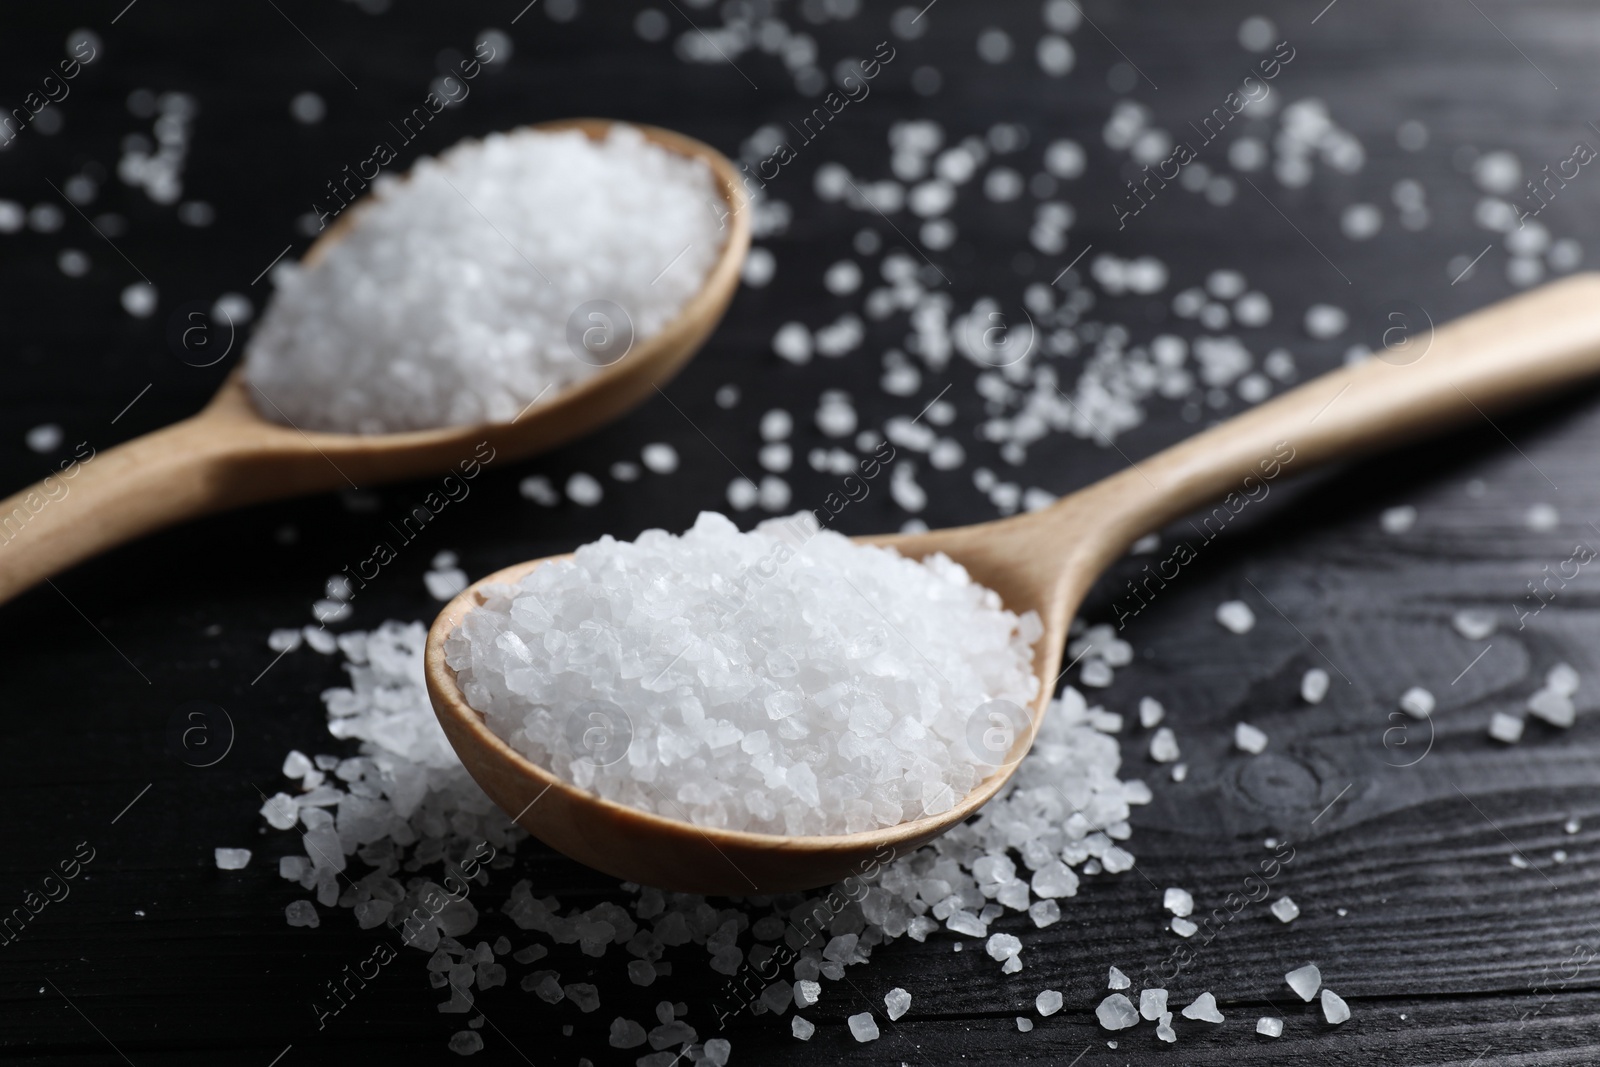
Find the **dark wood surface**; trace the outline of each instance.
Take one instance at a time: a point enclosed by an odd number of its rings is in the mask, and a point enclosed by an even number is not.
[[[1596,543],[1600,402],[1590,389],[1392,457],[1286,484],[1228,529],[1127,631],[1139,658],[1103,696],[1127,714],[1145,693],[1164,700],[1192,771],[1180,786],[1147,761],[1145,732],[1126,730],[1124,775],[1149,779],[1156,799],[1134,817],[1135,872],[1090,878],[1048,931],[1004,919],[1025,940],[1025,970],[1006,978],[974,941],[898,942],[826,988],[809,1045],[769,1016],[733,1023],[734,1063],[1590,1064],[1600,1060],[1600,612],[1600,586],[1587,570],[1520,632],[1512,609],[1541,568]],[[932,116],[955,138],[1019,120],[1039,145],[1068,134],[1089,148],[1090,173],[1063,194],[1079,209],[1073,247],[1162,256],[1173,279],[1160,297],[1104,299],[1099,312],[1151,335],[1166,323],[1169,295],[1222,266],[1241,270],[1273,299],[1277,315],[1250,347],[1290,346],[1304,374],[1336,365],[1346,343],[1307,340],[1299,316],[1317,300],[1343,305],[1366,336],[1392,299],[1416,300],[1439,322],[1510,293],[1499,243],[1455,286],[1444,264],[1492,243],[1470,218],[1478,194],[1458,165],[1461,147],[1514,150],[1532,169],[1567,157],[1600,112],[1592,10],[1580,2],[1309,3],[1086,3],[1072,78],[1050,83],[1031,61],[1039,5],[941,2],[866,100],[773,185],[795,211],[772,286],[741,292],[718,334],[660,402],[558,454],[482,476],[470,497],[358,598],[352,626],[433,615],[420,578],[434,550],[456,549],[473,575],[610,534],[687,526],[699,509],[722,507],[730,457],[752,465],[759,414],[778,404],[797,414],[797,452],[821,442],[808,417],[821,389],[849,388],[867,426],[923,405],[949,380],[966,434],[982,415],[963,363],[904,401],[877,390],[878,356],[904,329],[875,325],[857,354],[796,369],[770,355],[770,334],[789,318],[820,326],[856,303],[826,295],[820,276],[867,218],[813,198],[809,175],[826,159],[886,177],[885,131],[898,118]],[[287,750],[332,751],[317,693],[341,679],[336,661],[303,651],[268,666],[267,631],[304,622],[326,576],[364,555],[382,525],[426,489],[382,487],[377,512],[354,513],[330,496],[215,516],[111,553],[0,609],[0,901],[7,909],[84,840],[97,854],[64,902],[51,904],[0,957],[0,1057],[51,1064],[439,1062],[464,1017],[437,1015],[420,956],[405,954],[320,1033],[309,1003],[322,982],[376,943],[342,913],[313,931],[286,928],[282,908],[304,894],[275,875],[294,839],[261,831],[256,811]],[[133,88],[189,90],[199,99],[185,193],[216,205],[216,224],[196,230],[112,178],[94,207],[126,215],[125,262],[71,211],[61,233],[0,235],[0,307],[7,372],[0,381],[0,488],[18,488],[45,472],[22,434],[45,420],[101,448],[196,410],[232,362],[199,371],[173,358],[165,324],[184,301],[267,289],[250,281],[298,234],[293,225],[324,181],[424,93],[440,49],[467,51],[486,25],[512,32],[516,58],[428,131],[421,150],[522,122],[593,113],[674,126],[732,153],[756,126],[806,110],[776,61],[751,53],[739,67],[685,65],[629,29],[637,5],[590,5],[568,25],[513,4],[396,5],[377,17],[346,3],[191,5],[110,3],[11,6],[0,19],[3,99],[18,100],[48,72],[72,27],[97,30],[105,56],[76,80],[59,134],[27,130],[0,159],[0,196],[38,204],[89,161],[113,170]],[[1233,41],[1241,17],[1272,16],[1298,55],[1278,84],[1286,99],[1318,95],[1368,149],[1366,169],[1287,191],[1268,180],[1221,210],[1175,194],[1117,233],[1111,211],[1119,162],[1100,142],[1119,48],[1151,78],[1132,92],[1171,130],[1223,95],[1251,60]],[[1159,890],[1184,885],[1209,910],[1253,872],[1269,836],[1293,842],[1296,856],[1274,883],[1303,909],[1287,927],[1251,904],[1167,984],[1177,1004],[1211,989],[1229,1020],[1216,1028],[1181,1021],[1175,1048],[1141,1025],[1112,1050],[1092,1017],[1110,964],[1134,974],[1173,951]],[[633,1062],[605,1045],[613,1016],[649,1020],[659,999],[682,1001],[705,1038],[719,977],[691,962],[647,991],[626,984],[617,950],[598,962],[558,948],[564,982],[596,974],[606,1000],[592,1016],[541,1002],[510,984],[482,996],[486,1063]],[[1000,209],[969,194],[956,213],[963,241],[937,256],[958,307],[1053,277],[1069,257],[1041,257],[1019,274],[1031,203]],[[522,475],[602,471],[653,439],[672,441],[685,458],[679,473],[608,489],[600,507],[540,509],[516,493]],[[479,937],[530,940],[494,910],[520,877],[569,906],[618,897],[616,884],[529,843],[481,894]],[[1514,749],[1486,739],[1490,714],[1517,708],[1561,660],[1584,673],[1577,725],[1562,733],[1534,722]],[[228,758],[204,770],[180,763],[165,742],[173,712],[192,699],[223,705],[236,727]],[[1117,451],[1056,437],[1033,449],[1022,482],[1065,493],[1123,465]],[[932,526],[992,516],[970,468],[1000,465],[990,445],[969,438],[967,468],[923,473]],[[826,66],[886,38],[890,5],[873,3],[854,20],[811,27]],[[1290,996],[1280,976],[1309,960],[1349,1002],[1354,1018],[1336,1030]],[[1600,181],[1586,174],[1540,217],[1556,236],[1594,242]],[[913,993],[913,1010],[871,1045],[852,1042],[842,1022],[899,984]],[[1170,403],[1118,442],[1135,459],[1192,432]],[[1395,227],[1388,189],[1403,176],[1424,182],[1434,222],[1420,234]],[[1388,225],[1364,245],[1339,236],[1338,210],[1359,199],[1385,205]],[[1396,695],[1416,683],[1440,695],[1434,721],[1389,734]],[[847,533],[895,529],[907,518],[878,493],[842,518]],[[122,313],[116,295],[143,270],[160,286],[161,310],[141,322]],[[1448,624],[1460,607],[1491,607],[1503,624],[1487,642],[1465,641]],[[1006,26],[1020,54],[998,69],[973,58],[978,31]],[[1067,1010],[1021,1035],[1013,1023],[1045,986],[1064,990]],[[1237,638],[1211,620],[1216,604],[1236,596],[1253,603],[1261,623]],[[1328,701],[1308,711],[1293,698],[1302,671],[1320,664],[1335,674]],[[304,88],[324,95],[330,115],[312,128],[288,119],[288,98]],[[1271,747],[1253,760],[1231,749],[1232,724],[1243,718],[1268,731]],[[1403,502],[1421,512],[1408,534],[1382,533],[1377,512]],[[1429,125],[1426,151],[1401,153],[1393,131],[1407,117]],[[1084,613],[1102,621],[1131,561],[1101,582]],[[53,264],[69,245],[94,258],[87,278],[65,279]],[[216,845],[255,847],[245,872],[216,871]],[[799,507],[831,484],[802,465],[790,477]],[[928,64],[944,73],[937,96],[913,94],[911,71]],[[1523,519],[1536,502],[1560,508],[1559,527],[1535,533]],[[1282,1011],[1282,1039],[1257,1038],[1253,1018]],[[745,391],[732,413],[711,402],[725,381]]]

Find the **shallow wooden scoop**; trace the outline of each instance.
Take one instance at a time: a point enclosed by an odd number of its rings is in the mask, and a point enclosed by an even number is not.
[[[1482,421],[1491,413],[1600,373],[1600,274],[1584,274],[1490,307],[1366,361],[1322,376],[1039,511],[993,522],[920,534],[864,538],[915,558],[941,551],[966,567],[975,580],[997,591],[1012,611],[1037,610],[1046,625],[1034,659],[1041,693],[998,770],[949,811],[877,830],[837,836],[796,837],[709,829],[613,803],[573,786],[522,756],[492,732],[463,698],[444,656],[444,643],[466,613],[481,603],[478,588],[487,583],[514,583],[547,560],[528,561],[492,574],[448,603],[432,626],[426,648],[426,681],[435,712],[464,764],[490,797],[538,838],[577,860],[623,879],[675,890],[742,895],[817,887],[868,873],[892,856],[905,854],[970,816],[1003,787],[1030,746],[1058,677],[1069,624],[1087,588],[1136,538],[1219,497],[1260,495],[1260,485],[1330,460],[1348,458],[1448,427]]]
[[[239,368],[230,374],[212,401],[195,416],[102,452],[0,502],[0,602],[104,550],[175,522],[223,509],[297,495],[455,471],[473,462],[507,463],[571,441],[629,411],[693,357],[719,321],[736,291],[751,234],[745,191],[733,164],[709,146],[669,130],[640,126],[645,138],[675,152],[707,162],[726,204],[722,250],[700,290],[666,326],[578,384],[550,392],[511,421],[377,435],[302,432],[259,411]],[[307,252],[306,261],[313,264],[359,222],[363,201],[349,211]],[[578,129],[598,140],[613,124],[610,120],[582,119],[539,124],[541,130]]]

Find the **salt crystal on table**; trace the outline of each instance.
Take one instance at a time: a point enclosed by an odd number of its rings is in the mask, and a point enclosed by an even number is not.
[[[679,464],[679,456],[671,444],[657,442],[644,445],[641,451],[641,460],[647,469],[658,474],[669,474],[674,472]]]
[[[856,1041],[863,1043],[876,1040],[880,1037],[880,1031],[873,1017],[869,1011],[847,1017],[847,1024],[852,1035]]]
[[[459,1055],[470,1055],[482,1050],[484,1046],[483,1039],[479,1033],[471,1029],[455,1032],[448,1041],[448,1048],[453,1052]]]
[[[1157,726],[1163,719],[1165,712],[1163,705],[1152,697],[1141,697],[1138,708],[1141,726],[1147,729]]]
[[[286,908],[285,913],[288,924],[292,927],[307,927],[314,928],[320,925],[320,919],[315,907],[309,900],[297,900],[290,903]]]
[[[585,507],[596,506],[603,499],[603,486],[591,475],[580,471],[571,475],[564,486],[566,496],[575,503]]]
[[[1570,696],[1550,688],[1545,688],[1536,692],[1529,699],[1525,707],[1530,713],[1554,726],[1565,728],[1572,726],[1575,721],[1575,707]]]
[[[1380,520],[1381,527],[1386,533],[1398,535],[1409,531],[1415,523],[1418,515],[1416,507],[1409,505],[1401,505],[1386,509],[1381,513]]]
[[[1114,993],[1104,999],[1096,1009],[1096,1016],[1101,1026],[1108,1030],[1118,1030],[1134,1026],[1139,1020],[1139,1014],[1128,997],[1121,993]]]
[[[1320,969],[1312,963],[1289,972],[1285,976],[1285,982],[1302,1000],[1309,1003],[1316,994],[1321,984]]]
[[[1262,1017],[1257,1020],[1256,1032],[1267,1037],[1276,1038],[1281,1036],[1283,1029],[1283,1020],[1273,1017]]]
[[[1563,828],[1566,833],[1570,835],[1576,835],[1581,829],[1581,821],[1576,818],[1569,818],[1564,824]]]
[[[1517,743],[1521,739],[1524,729],[1524,723],[1521,718],[1501,712],[1495,712],[1492,717],[1488,733],[1491,738],[1509,744]]]
[[[1115,966],[1109,967],[1108,982],[1108,988],[1115,990],[1127,989],[1131,986],[1131,982],[1129,978]]]
[[[1152,760],[1159,763],[1170,763],[1176,761],[1181,754],[1173,731],[1167,727],[1160,727],[1152,736],[1149,748],[1149,755]]]
[[[1319,704],[1327,693],[1330,683],[1330,678],[1327,672],[1320,668],[1311,668],[1306,671],[1302,678],[1300,690],[1301,698],[1308,704]]]
[[[1047,989],[1040,992],[1036,998],[1036,1009],[1041,1016],[1048,1017],[1060,1011],[1065,1001],[1060,991],[1052,989]]]
[[[1170,928],[1181,937],[1188,938],[1193,936],[1200,929],[1194,922],[1186,918],[1174,916],[1170,923]]]
[[[636,1021],[619,1017],[610,1024],[608,1043],[613,1048],[625,1049],[634,1048],[645,1043],[647,1039],[646,1029]]]
[[[791,1021],[791,1034],[800,1041],[809,1041],[815,1032],[815,1025],[797,1014]]]
[[[1156,1021],[1167,1011],[1168,991],[1163,988],[1151,988],[1140,991],[1139,1012],[1146,1021]]]
[[[1531,865],[1520,853],[1513,853],[1509,859],[1510,864],[1515,868],[1525,870],[1530,869]]]
[[[1002,973],[1007,974],[1011,974],[1019,972],[1023,967],[1020,955],[1008,957],[1002,965]]]
[[[552,507],[560,502],[560,496],[546,475],[532,475],[520,480],[518,488],[520,496],[546,507]]]
[[[1241,722],[1236,724],[1234,736],[1234,743],[1238,749],[1251,754],[1259,754],[1267,747],[1268,739],[1266,733],[1250,724]]]
[[[795,983],[793,991],[794,1002],[797,1008],[804,1008],[816,1004],[820,996],[820,985],[816,980],[802,979]]]
[[[219,847],[214,849],[214,856],[216,867],[222,870],[235,870],[242,869],[248,865],[253,853],[248,849]]]
[[[1244,601],[1232,600],[1219,605],[1216,611],[1216,619],[1224,628],[1235,634],[1241,635],[1250,631],[1255,626],[1256,620],[1253,610]]]
[[[1525,517],[1526,524],[1529,529],[1538,532],[1546,532],[1554,529],[1560,524],[1560,514],[1554,506],[1547,503],[1538,503],[1529,508]]]
[[[587,983],[572,983],[562,987],[562,991],[581,1011],[587,1013],[596,1010],[600,1004],[599,992],[594,985]]]
[[[1213,994],[1208,991],[1200,994],[1188,1007],[1184,1008],[1181,1014],[1186,1018],[1193,1020],[1217,1023],[1224,1021],[1224,1017],[1219,1011]]]
[[[1193,895],[1186,890],[1175,887],[1170,887],[1164,891],[1163,906],[1175,916],[1188,916],[1193,913],[1194,903]]]
[[[715,1067],[726,1067],[731,1051],[731,1042],[724,1038],[710,1038],[704,1044],[704,1050],[705,1060]],[[690,1041],[684,1044],[692,1043],[692,1037]]]
[[[1580,675],[1571,665],[1564,662],[1559,662],[1546,673],[1546,688],[1566,696],[1571,696],[1576,693],[1581,683]]]
[[[431,570],[424,573],[424,582],[428,592],[436,601],[448,601],[466,588],[469,583],[467,573],[457,567],[443,570]]]
[[[1045,928],[1059,921],[1061,917],[1060,907],[1054,899],[1036,901],[1027,908],[1030,917],[1037,928]]]
[[[1323,989],[1321,993],[1321,1005],[1325,1019],[1330,1024],[1336,1025],[1341,1024],[1349,1019],[1351,1014],[1345,1001],[1329,989]]]
[[[1399,699],[1399,707],[1409,715],[1418,719],[1428,718],[1436,706],[1436,700],[1432,693],[1424,688],[1413,686],[1405,691]]]
[[[1176,1034],[1170,1023],[1173,1017],[1171,1012],[1165,1012],[1160,1018],[1156,1032],[1158,1038],[1165,1043],[1176,1043]]]
[[[1300,910],[1293,900],[1287,896],[1282,896],[1270,906],[1271,913],[1283,923],[1289,923],[1300,915]]]
[[[1019,1015],[1015,1020],[1018,1031],[1024,1033],[1031,1032],[1034,1028],[1034,1023],[1029,1019]]]
[[[888,992],[884,999],[887,1017],[892,1021],[897,1020],[908,1012],[912,1000],[910,994],[902,988],[896,987]]]
[[[282,653],[292,651],[300,646],[304,637],[298,628],[279,628],[271,631],[268,638],[268,645],[271,650]]]
[[[1496,618],[1492,612],[1484,610],[1463,609],[1454,613],[1451,624],[1458,634],[1470,640],[1481,640],[1491,635],[1496,629]]]

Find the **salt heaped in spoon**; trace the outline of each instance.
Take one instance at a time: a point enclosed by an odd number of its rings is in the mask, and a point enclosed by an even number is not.
[[[511,746],[576,785],[623,804],[707,826],[794,835],[858,832],[948,810],[994,770],[985,734],[1029,706],[1038,689],[1030,649],[1043,630],[1035,614],[1018,616],[942,554],[918,562],[820,529],[809,512],[743,533],[721,515],[704,512],[682,537],[651,529],[630,544],[606,538],[534,570],[517,586],[489,587],[485,604],[467,614],[444,648],[465,698]],[[995,701],[1010,702],[998,718],[984,712]]]

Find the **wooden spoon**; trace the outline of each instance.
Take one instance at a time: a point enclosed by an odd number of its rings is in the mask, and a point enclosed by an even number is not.
[[[692,357],[719,321],[736,290],[751,234],[745,189],[733,164],[709,146],[669,130],[640,126],[647,140],[710,165],[725,203],[723,248],[700,290],[665,327],[583,381],[551,392],[508,422],[376,435],[305,432],[273,420],[258,409],[238,367],[207,406],[193,417],[102,452],[0,502],[0,602],[108,548],[179,521],[218,510],[297,495],[468,469],[470,464],[503,463],[554,448],[613,420],[642,401]],[[304,260],[314,264],[358,222],[365,200],[344,214],[309,250]],[[539,124],[541,130],[579,129],[596,140],[614,125],[610,120],[580,119]]]
[[[1451,426],[1484,421],[1487,411],[1506,408],[1600,372],[1600,274],[1584,274],[1549,285],[1417,336],[1366,361],[1322,376],[1034,513],[982,524],[919,534],[864,538],[916,558],[940,551],[966,567],[973,579],[995,590],[1013,612],[1037,611],[1046,625],[1034,659],[1041,694],[1003,765],[950,811],[873,831],[833,836],[789,836],[710,829],[620,805],[577,788],[516,752],[465,702],[444,656],[444,641],[481,601],[479,589],[487,583],[514,583],[547,560],[525,562],[491,574],[447,604],[429,631],[426,652],[426,682],[435,711],[459,757],[489,796],[535,836],[577,860],[620,878],[669,889],[737,895],[805,889],[868,873],[892,856],[905,854],[969,817],[1004,786],[1030,745],[1056,683],[1070,621],[1089,585],[1137,538],[1217,498],[1258,496],[1262,484],[1331,460],[1347,458]]]

